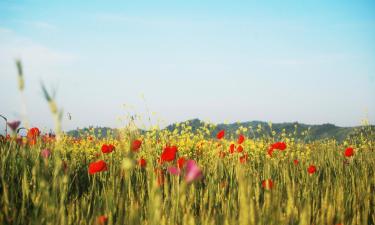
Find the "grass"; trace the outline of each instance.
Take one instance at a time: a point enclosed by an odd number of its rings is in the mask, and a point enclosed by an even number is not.
[[[59,141],[38,139],[37,144],[30,146],[25,138],[21,145],[11,140],[3,141],[0,147],[0,224],[229,224],[375,224],[375,214],[374,133],[352,137],[341,144],[333,140],[322,140],[308,143],[293,138],[293,134],[282,134],[282,139],[287,145],[286,151],[274,151],[272,158],[266,153],[270,145],[276,141],[270,136],[254,140],[246,139],[243,145],[245,152],[230,154],[228,149],[231,143],[235,143],[235,137],[226,137],[221,140],[207,139],[203,136],[210,132],[210,126],[192,134],[188,124],[184,124],[181,132],[154,130],[141,135],[129,128],[125,128],[120,137],[104,139],[90,138],[75,139],[62,134]],[[186,182],[183,175],[178,176],[167,173],[168,166],[176,166],[176,161],[159,164],[158,160],[163,148],[168,144],[178,146],[177,156],[195,160],[203,172],[203,178],[190,183]],[[92,175],[88,174],[89,163],[103,159],[108,164],[108,170]],[[108,154],[103,154],[100,150],[102,144],[115,144],[116,150]],[[138,152],[130,150],[133,139],[142,139],[142,145]],[[343,155],[343,151],[351,145],[355,150],[354,156],[348,158]],[[271,189],[262,187],[262,180],[272,179],[273,185]],[[50,157],[43,158],[40,151],[47,148],[51,151]],[[308,174],[307,169],[310,165],[316,165],[317,173]],[[144,167],[139,166],[137,162],[142,157],[148,164]],[[241,163],[239,158],[245,154],[249,155],[247,161]],[[223,157],[219,156],[220,151],[227,154]],[[164,182],[160,184],[163,173]],[[300,161],[296,166],[294,160]]]

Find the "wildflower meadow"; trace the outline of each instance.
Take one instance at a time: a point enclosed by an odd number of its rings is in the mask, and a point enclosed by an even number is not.
[[[68,1],[42,0],[0,0],[0,225],[375,225],[375,0],[270,0],[266,1],[174,0],[111,0]]]
[[[374,129],[370,126],[362,126],[355,135],[341,142],[331,139],[308,141],[295,137],[298,131],[264,134],[262,128],[240,127],[232,136],[224,130],[216,131],[216,125],[208,123],[193,132],[190,123],[179,123],[174,130],[153,128],[143,132],[130,121],[118,134],[101,137],[91,129],[76,138],[60,131],[60,110],[46,88],[41,87],[56,123],[55,133],[42,132],[38,127],[25,128],[28,134],[24,136],[17,134],[22,123],[18,121],[8,121],[9,134],[0,140],[0,224],[7,224],[185,224],[375,224],[375,184]],[[263,135],[255,138],[253,131]],[[19,74],[20,84],[24,83]]]

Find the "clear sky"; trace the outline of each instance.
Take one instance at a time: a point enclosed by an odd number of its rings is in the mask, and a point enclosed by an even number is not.
[[[158,113],[152,119],[162,118],[167,123],[195,118],[199,118],[213,122],[261,120],[276,122],[286,122],[297,121],[310,124],[333,123],[342,126],[358,125],[366,118],[375,124],[375,1],[316,0],[302,1],[197,1],[90,1],[21,1],[0,0],[0,113],[13,120],[21,116],[21,99],[17,89],[15,58],[21,58],[24,64],[26,90],[27,115],[32,125],[46,128],[51,127],[53,123],[40,89],[40,80],[57,90],[57,103],[73,116],[71,122],[64,117],[64,129],[93,125],[117,127],[122,126],[117,117],[130,113],[146,114],[147,110]]]

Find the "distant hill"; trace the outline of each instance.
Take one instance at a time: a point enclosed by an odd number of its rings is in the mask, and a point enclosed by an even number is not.
[[[311,141],[323,139],[335,139],[340,142],[351,136],[361,135],[360,133],[365,134],[369,138],[375,141],[375,125],[352,127],[339,127],[333,124],[309,125],[296,122],[290,123],[272,123],[272,131],[269,123],[261,121],[253,121],[247,122],[225,124],[221,124],[213,125],[210,137],[213,138],[218,131],[224,129],[226,132],[226,137],[231,138],[236,138],[236,132],[240,127],[247,128],[247,132],[241,132],[246,136],[250,138],[271,137],[273,131],[275,139],[280,138],[281,133],[290,134],[296,138],[302,139],[306,141]],[[88,128],[78,129],[67,132],[70,136],[78,137],[86,134],[91,130],[92,130],[95,136],[101,138],[101,137],[114,136],[118,134],[118,129],[114,129],[107,127],[90,127]],[[197,119],[192,119],[178,124],[187,124],[192,127],[192,133],[196,132],[209,124]],[[181,127],[176,124],[172,124],[164,128],[172,131],[176,130],[180,132]],[[140,130],[143,133],[148,131]]]

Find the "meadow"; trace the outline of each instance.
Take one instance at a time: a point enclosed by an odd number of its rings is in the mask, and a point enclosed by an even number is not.
[[[23,118],[22,127],[20,121],[6,121],[9,134],[0,139],[0,224],[109,224],[221,224],[225,225],[242,224],[289,224],[314,225],[375,224],[375,127],[366,123],[342,141],[331,138],[315,140],[309,139],[309,130],[300,130],[297,124],[292,132],[284,130],[276,132],[270,123],[265,127],[259,124],[255,127],[240,126],[234,133],[218,128],[216,124],[206,123],[194,128],[189,122],[175,124],[174,129],[163,129],[153,126],[146,131],[139,129],[135,116],[126,117],[127,125],[114,134],[104,134],[92,128],[75,136],[62,132],[61,125],[63,112],[57,105],[54,97],[42,83],[42,89],[55,123],[54,133],[42,133],[38,127],[28,127],[27,119]],[[21,61],[17,61],[19,91],[23,96],[24,82]],[[27,130],[24,136],[19,135],[20,130]]]
[[[87,132],[76,138],[61,133],[56,136],[41,133],[38,128],[30,128],[26,137],[18,138],[15,133],[1,140],[0,151],[0,224],[229,224],[375,224],[375,182],[374,131],[365,127],[357,135],[342,142],[330,139],[307,142],[294,138],[297,133],[286,133],[265,135],[260,138],[249,138],[249,127],[241,127],[234,136],[223,131],[212,133],[216,125],[207,125],[192,133],[190,125],[182,122],[173,131],[154,129],[141,133],[132,125],[123,128],[118,135],[105,137],[94,136],[92,132]],[[254,132],[262,132],[262,127],[257,127]]]

